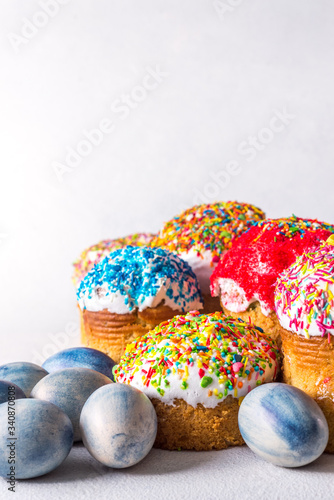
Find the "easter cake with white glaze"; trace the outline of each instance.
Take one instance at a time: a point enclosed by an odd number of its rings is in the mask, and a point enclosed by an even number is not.
[[[285,382],[299,388],[315,399],[327,418],[329,429],[329,439],[326,451],[334,454],[334,302],[334,237],[332,237],[318,249],[305,253],[290,267],[283,272],[278,279],[275,291],[275,300],[277,316],[283,328],[281,335],[284,355],[283,366],[283,376]]]
[[[196,277],[188,264],[176,255],[166,250],[158,248],[138,247],[128,246],[112,252],[100,262],[95,265],[78,287],[77,296],[81,319],[82,340],[85,345],[102,351],[111,356],[114,361],[118,362],[126,347],[134,338],[147,332],[163,321],[185,312],[203,307],[203,302]]]
[[[264,212],[252,204],[233,201],[197,205],[188,209],[164,224],[158,236],[152,239],[151,246],[164,248],[177,254],[190,265],[197,277],[204,300],[204,308],[203,312],[208,313],[219,310],[219,300],[210,296],[210,275],[224,253],[231,248],[241,235],[257,222],[265,218]]]
[[[114,371],[115,381],[129,384],[141,390],[151,399],[158,416],[158,431],[155,446],[167,449],[191,449],[200,450],[223,449],[229,446],[244,444],[237,423],[240,401],[256,386],[274,380],[279,368],[279,353],[276,345],[258,328],[243,321],[224,316],[221,312],[204,315],[195,310],[185,315],[178,316],[161,324],[147,334],[137,339],[127,347],[126,352]]]

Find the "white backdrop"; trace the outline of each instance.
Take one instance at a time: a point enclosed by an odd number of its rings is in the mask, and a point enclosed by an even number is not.
[[[1,337],[0,363],[20,359],[38,361],[55,350],[78,343],[76,302],[71,280],[71,263],[85,247],[104,238],[121,236],[136,231],[157,231],[162,222],[186,207],[198,202],[235,199],[255,203],[273,217],[296,215],[334,222],[332,195],[334,105],[333,80],[334,4],[329,0],[277,0],[273,2],[262,0],[38,0],[1,0],[0,28],[1,32],[0,127],[2,176],[0,201]]]

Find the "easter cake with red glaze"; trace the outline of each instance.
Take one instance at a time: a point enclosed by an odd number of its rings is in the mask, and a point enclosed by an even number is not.
[[[219,297],[223,310],[234,317],[240,317],[247,320],[250,318],[253,323],[259,326],[275,339],[279,338],[281,328],[275,312],[274,297],[275,282],[281,272],[295,262],[296,258],[304,252],[317,247],[334,232],[334,227],[328,224],[316,220],[304,219],[293,216],[289,218],[277,219],[269,219],[259,222],[251,228],[238,239],[231,250],[225,254],[215,269],[211,277],[211,292],[214,297]]]

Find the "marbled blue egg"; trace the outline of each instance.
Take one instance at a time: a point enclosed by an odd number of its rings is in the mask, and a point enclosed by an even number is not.
[[[305,465],[317,459],[324,451],[328,441],[328,427],[326,419],[322,411],[313,399],[301,390],[286,384],[278,383],[268,383],[260,386],[251,391],[245,398],[240,406],[238,420],[240,432],[247,445],[258,455],[264,459],[276,465],[286,467],[297,467]]]
[[[95,349],[84,347],[74,347],[59,352],[48,358],[42,365],[44,369],[51,373],[67,368],[80,367],[88,368],[100,372],[112,380],[114,380],[112,370],[116,363],[107,355]]]
[[[8,403],[0,404],[0,476],[11,479],[7,474],[12,473],[16,479],[23,479],[32,478],[43,475],[53,470],[61,464],[70,452],[73,442],[73,429],[69,417],[60,409],[54,405],[44,401],[29,399],[15,400],[15,418],[13,423],[15,428],[14,435],[10,435],[8,424]],[[14,471],[9,468],[14,467]]]
[[[84,444],[93,457],[104,465],[115,468],[124,468],[136,464],[148,454],[154,443],[157,431],[157,417],[153,405],[147,396],[136,388],[128,385],[115,383],[98,389],[87,401],[82,411],[80,421],[80,427]]]
[[[20,387],[19,387],[15,384],[11,382],[0,380],[0,404],[13,400],[26,398],[26,396]]]
[[[0,379],[15,383],[19,387],[22,389],[26,396],[26,397],[30,397],[31,390],[40,380],[49,373],[44,369],[38,365],[28,362],[13,362],[0,366]]]
[[[91,394],[99,388],[107,384],[113,383],[108,377],[96,371],[85,368],[66,368],[66,369],[49,374],[38,383],[31,392],[31,397],[51,402],[63,410],[70,418],[73,426],[74,434],[74,441],[81,440],[79,425],[80,414],[84,404]]]

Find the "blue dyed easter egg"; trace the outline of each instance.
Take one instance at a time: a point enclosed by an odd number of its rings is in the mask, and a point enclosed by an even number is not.
[[[66,349],[55,354],[47,359],[42,365],[44,369],[51,373],[67,368],[80,367],[88,368],[99,372],[114,381],[112,370],[116,363],[107,355],[95,349],[84,347],[76,347],[72,348]]]
[[[11,382],[0,380],[0,404],[13,400],[26,398],[26,396],[20,387],[19,387]]]
[[[53,470],[61,464],[70,452],[73,442],[73,429],[69,417],[60,409],[54,405],[44,401],[29,399],[15,400],[15,406],[10,406],[10,411],[15,411],[14,421],[11,417],[15,431],[9,431],[13,427],[8,425],[9,414],[8,403],[0,404],[0,476],[4,477],[9,480],[24,479],[32,478],[43,475]]]
[[[312,398],[299,389],[283,383],[269,383],[260,386],[251,391],[243,400],[239,410],[238,423],[243,438],[252,451],[264,459],[276,465],[286,467],[297,467],[305,465],[317,459],[325,450],[328,440],[328,425],[325,417],[320,408]]]
[[[48,374],[46,370],[39,366],[35,364],[28,362],[13,362],[0,366],[0,379],[15,383],[19,387],[22,389],[26,396],[26,397],[30,397],[31,390],[40,380]]]
[[[79,425],[80,414],[84,404],[91,394],[99,388],[107,384],[113,383],[109,378],[102,374],[86,368],[68,368],[48,375],[39,382],[34,388],[31,393],[31,397],[42,400],[48,401],[56,405],[64,411],[69,417],[73,425],[74,437],[74,441],[82,440]]]
[[[80,427],[84,444],[92,456],[97,460],[108,467],[119,468],[129,467],[139,462],[149,453],[155,441],[157,430],[157,417],[153,405],[147,396],[136,388],[128,385],[115,383],[101,388],[91,395],[83,407],[80,419]]]

